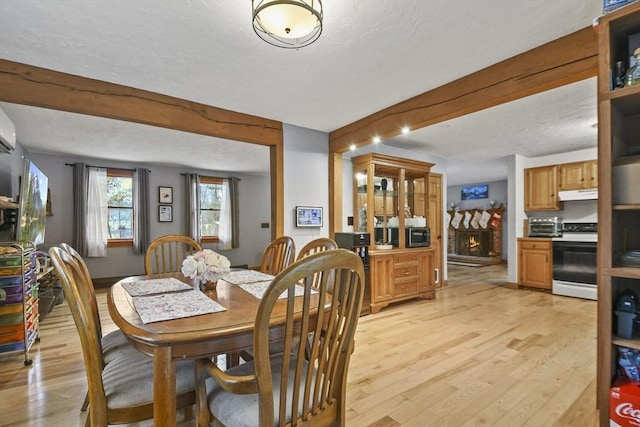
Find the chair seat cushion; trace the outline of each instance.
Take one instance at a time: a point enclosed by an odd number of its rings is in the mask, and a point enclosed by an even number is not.
[[[107,364],[125,354],[132,352],[139,353],[130,343],[122,331],[118,329],[103,336],[101,340],[104,362]]]
[[[259,394],[237,394],[228,392],[221,388],[213,379],[208,379],[207,384],[208,406],[214,417],[224,425],[230,427],[254,427],[259,425]],[[282,366],[282,357],[272,357],[271,365],[273,382],[274,406],[274,413],[276,425],[279,419],[277,407],[280,399],[280,389]],[[255,371],[254,362],[251,361],[225,371],[230,375],[252,375]],[[289,377],[288,393],[292,393],[293,379],[293,371]],[[286,399],[289,403],[287,407],[287,416],[290,412],[291,395]],[[309,362],[304,361],[304,370],[306,371]],[[302,380],[300,388],[304,389],[305,380]],[[295,359],[291,359],[291,365],[295,367]]]
[[[148,404],[153,402],[153,358],[136,351],[126,353],[107,364],[102,373],[103,383],[108,409],[114,409]],[[176,366],[176,391],[178,395],[195,390],[194,361],[177,361]]]

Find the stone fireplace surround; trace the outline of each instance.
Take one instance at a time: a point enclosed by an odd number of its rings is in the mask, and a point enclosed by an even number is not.
[[[462,220],[457,228],[453,227],[450,220],[448,227],[448,259],[453,260],[475,260],[490,263],[498,263],[502,262],[502,219],[504,212],[504,208],[498,208],[494,209],[477,209],[459,210],[457,212],[464,216],[467,212],[473,217],[477,212],[481,214],[485,211],[492,216],[486,228],[479,227],[475,228],[470,224],[466,228]],[[447,211],[452,219],[456,211],[451,210]]]

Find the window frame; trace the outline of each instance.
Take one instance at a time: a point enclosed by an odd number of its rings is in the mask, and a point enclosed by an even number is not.
[[[134,171],[127,169],[107,168],[107,178],[112,177],[119,177],[130,178],[132,181],[132,204],[131,208],[132,216],[132,227],[135,227],[135,204],[133,200],[134,184]],[[133,246],[133,234],[131,238],[119,238],[115,239],[109,238],[107,241],[107,247],[126,247]],[[109,204],[108,209],[112,208]]]
[[[200,176],[200,185],[207,184],[213,184],[224,185],[224,179],[215,177],[205,176]],[[216,243],[220,241],[219,236],[207,236],[201,235],[200,238],[202,243]],[[201,206],[202,199],[198,200],[198,204],[200,223],[197,227],[200,227],[200,233],[202,230],[201,225],[202,211],[216,211],[221,212],[221,209],[203,209]],[[201,194],[201,190],[199,193]]]

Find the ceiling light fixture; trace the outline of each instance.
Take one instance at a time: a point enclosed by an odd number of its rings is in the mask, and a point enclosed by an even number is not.
[[[380,137],[376,136],[373,138],[373,142],[375,143],[379,143],[381,141]]]
[[[405,135],[409,133],[410,132],[410,128],[408,126],[404,126],[401,130],[402,134],[406,134]]]
[[[321,0],[252,0],[253,28],[257,35],[268,43],[278,47],[293,49],[308,46],[317,40],[322,32],[323,24],[323,9]]]

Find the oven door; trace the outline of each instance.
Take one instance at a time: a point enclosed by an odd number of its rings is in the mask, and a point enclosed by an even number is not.
[[[553,241],[552,245],[553,249],[553,280],[595,286],[597,282],[597,242]]]

